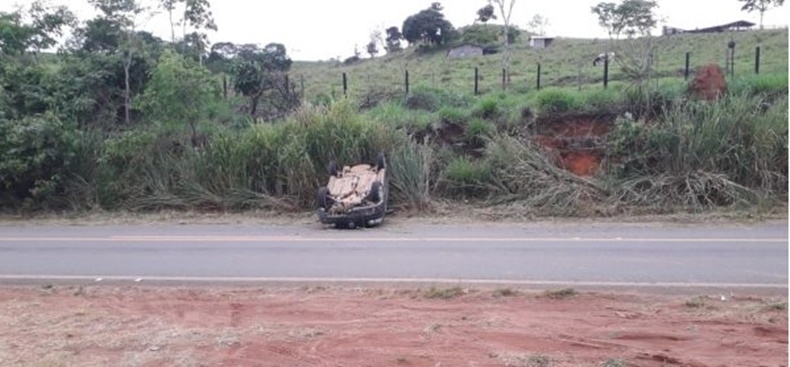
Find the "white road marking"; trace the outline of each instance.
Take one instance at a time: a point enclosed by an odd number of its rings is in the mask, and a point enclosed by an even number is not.
[[[454,284],[484,285],[488,284],[520,286],[565,286],[588,287],[630,287],[677,288],[727,288],[731,289],[742,288],[777,289],[788,289],[788,283],[721,283],[699,282],[617,282],[595,281],[554,281],[532,280],[482,279],[416,278],[354,278],[290,277],[208,277],[146,276],[145,280],[153,282],[198,282],[221,283],[369,283],[377,284],[388,283]],[[85,275],[0,275],[0,280],[77,281],[86,281],[97,279],[95,275],[91,276]],[[102,279],[109,281],[133,281],[138,277],[132,276],[102,276]]]
[[[523,237],[491,238],[477,237],[473,238],[449,237],[313,237],[288,236],[113,236],[109,237],[12,237],[0,238],[0,242],[91,242],[191,242],[301,242],[305,243],[314,242],[363,242],[367,243],[374,242],[507,242],[608,242],[622,241],[653,243],[762,243],[789,243],[787,238],[663,238],[625,238],[621,237],[607,238],[588,238],[574,237],[570,238],[554,237]]]

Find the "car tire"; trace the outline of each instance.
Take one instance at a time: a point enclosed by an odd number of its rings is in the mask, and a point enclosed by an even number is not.
[[[317,203],[320,208],[327,209],[331,208],[334,203],[334,201],[331,197],[329,193],[329,189],[326,187],[322,187],[318,189],[317,196]]]
[[[386,162],[385,155],[382,153],[378,153],[376,159],[376,168],[377,170],[381,170],[386,168]]]
[[[331,160],[327,166],[327,171],[330,176],[334,176],[338,177],[339,175],[339,168],[337,163],[335,160]]]
[[[380,181],[376,181],[372,183],[371,188],[367,195],[366,194],[365,200],[375,203],[377,203],[381,200],[382,194],[382,184]]]

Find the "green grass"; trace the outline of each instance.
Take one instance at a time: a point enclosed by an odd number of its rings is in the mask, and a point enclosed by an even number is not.
[[[372,88],[404,90],[404,70],[409,69],[412,92],[419,86],[440,89],[468,96],[473,94],[474,68],[478,66],[480,75],[479,86],[481,94],[501,91],[501,76],[502,54],[482,56],[464,59],[447,59],[444,50],[418,54],[411,48],[398,53],[365,60],[352,66],[340,66],[331,62],[294,62],[291,74],[304,76],[306,93],[308,100],[319,94],[342,95],[342,73],[346,72],[349,79],[349,96],[357,96]],[[736,42],[735,71],[736,77],[754,74],[754,52],[756,45],[761,47],[761,74],[787,73],[788,51],[788,34],[786,29],[714,34],[690,34],[656,38],[658,59],[656,67],[658,76],[671,80],[682,80],[686,52],[691,52],[691,69],[710,63],[725,64],[726,45],[731,36]],[[579,39],[557,38],[551,47],[541,50],[530,49],[527,37],[522,37],[512,47],[511,90],[523,92],[534,90],[538,62],[542,65],[541,85],[587,90],[601,87],[604,68],[592,66],[592,59],[606,48],[607,39]],[[624,75],[615,64],[611,66],[610,75],[611,87],[622,83]],[[612,48],[616,50],[623,47],[625,41],[614,41]]]

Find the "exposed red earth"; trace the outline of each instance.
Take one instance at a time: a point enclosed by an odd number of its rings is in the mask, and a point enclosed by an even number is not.
[[[788,366],[788,334],[787,299],[770,299],[727,294],[700,296],[519,291],[508,289],[471,290],[455,289],[424,290],[349,288],[228,288],[196,289],[163,287],[6,286],[0,289],[0,366],[520,366]]]

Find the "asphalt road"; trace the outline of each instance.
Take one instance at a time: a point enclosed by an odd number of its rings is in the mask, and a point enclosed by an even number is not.
[[[319,226],[183,225],[115,226],[0,226],[0,282],[27,280],[70,281],[174,281],[292,282],[301,281],[417,282],[430,283],[453,282],[535,285],[750,288],[786,291],[788,283],[788,222],[775,222],[752,225],[686,225],[566,223],[517,225],[487,224],[432,225],[412,223],[386,223],[378,229],[350,230],[325,229]]]

